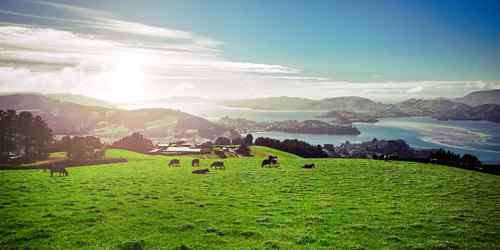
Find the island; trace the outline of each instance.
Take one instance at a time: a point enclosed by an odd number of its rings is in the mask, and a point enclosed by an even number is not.
[[[343,124],[351,124],[356,122],[365,123],[374,123],[378,122],[378,121],[377,117],[367,114],[354,112],[344,111],[330,111],[322,115],[318,116],[318,118],[334,118],[336,119],[331,122]]]
[[[339,135],[359,135],[361,132],[350,124],[333,124],[317,120],[307,120],[303,121],[291,120],[267,122],[258,122],[246,119],[240,118],[233,119],[228,117],[223,117],[217,122],[220,124],[240,132],[241,133],[259,132],[268,131],[273,131],[291,133],[314,134]]]

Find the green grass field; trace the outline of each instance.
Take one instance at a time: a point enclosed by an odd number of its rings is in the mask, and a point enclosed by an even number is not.
[[[167,161],[173,157],[148,156],[121,150],[108,150],[107,156],[128,158],[128,163],[69,168],[69,177],[51,177],[41,170],[0,171],[0,249],[19,248],[48,249],[137,249],[141,246],[147,249],[205,249],[209,248],[272,249],[294,249],[298,248],[321,249],[341,248],[358,249],[500,249],[500,177],[471,171],[427,164],[346,159],[307,159],[265,148],[252,147],[255,157],[225,159],[226,171],[212,171],[206,175],[191,174],[190,157],[181,157],[182,168],[167,168]],[[281,168],[260,169],[260,162],[269,153],[280,156]],[[311,170],[300,169],[301,164],[314,162],[318,168]],[[202,159],[202,168],[207,166],[213,159]]]

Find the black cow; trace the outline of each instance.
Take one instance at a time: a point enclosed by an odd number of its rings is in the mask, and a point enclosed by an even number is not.
[[[268,159],[263,160],[261,166],[262,168],[266,166],[272,167],[270,166],[276,166],[278,163],[278,158],[279,157],[270,155],[269,154]]]
[[[304,164],[304,166],[302,168],[306,169],[310,169],[315,168],[315,164],[313,163],[311,164]]]
[[[198,170],[193,170],[192,173],[195,174],[205,174],[209,173],[209,170],[207,169],[196,169]]]
[[[224,162],[220,161],[216,161],[211,164],[211,168],[216,169],[223,169],[225,170]]]

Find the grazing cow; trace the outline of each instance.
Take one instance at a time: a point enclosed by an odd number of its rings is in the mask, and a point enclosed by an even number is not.
[[[195,174],[206,174],[210,171],[207,169],[196,169],[198,170],[193,170],[192,173]]]
[[[68,176],[69,174],[64,165],[59,163],[55,163],[49,167],[50,173],[51,178],[54,174],[54,173],[58,173],[60,177],[61,176]]]
[[[216,161],[211,164],[211,168],[216,169],[223,169],[225,170],[224,162],[220,161]]]
[[[172,159],[168,164],[169,167],[180,167],[180,160],[176,159]]]
[[[192,162],[192,167],[199,167],[200,165],[200,160],[198,159],[193,159]]]
[[[315,168],[315,164],[313,163],[311,164],[304,164],[304,166],[302,168],[306,169],[310,169]]]
[[[278,158],[279,157],[270,155],[269,154],[268,159],[263,160],[261,166],[262,168],[266,166],[272,167],[270,166],[276,166],[278,163]]]
[[[386,161],[399,160],[399,156],[396,154],[387,154],[383,156],[384,161]]]

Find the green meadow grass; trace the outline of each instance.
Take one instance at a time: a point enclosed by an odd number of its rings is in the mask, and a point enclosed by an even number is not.
[[[335,248],[360,249],[500,249],[500,177],[476,172],[428,164],[347,159],[305,159],[289,154],[261,147],[252,147],[255,157],[233,158],[225,159],[226,170],[212,171],[206,175],[191,174],[190,157],[181,157],[182,168],[167,168],[167,162],[174,157],[150,156],[119,150],[107,150],[107,156],[128,158],[128,163],[69,168],[69,177],[49,177],[49,173],[40,170],[0,171],[0,249],[21,248],[44,249],[174,249],[235,249],[328,249]],[[281,168],[260,168],[260,161],[270,153],[280,156]],[[318,168],[311,170],[300,169],[303,163],[315,163]],[[217,159],[201,159],[202,168]]]

